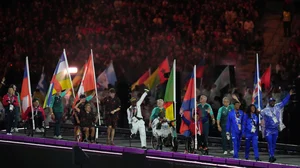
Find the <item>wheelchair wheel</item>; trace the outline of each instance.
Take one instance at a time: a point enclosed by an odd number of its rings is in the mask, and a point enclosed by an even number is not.
[[[152,136],[151,138],[151,142],[152,148],[157,150],[158,142],[156,137]]]

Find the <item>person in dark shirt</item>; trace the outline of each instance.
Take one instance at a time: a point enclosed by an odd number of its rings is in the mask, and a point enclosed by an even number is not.
[[[84,141],[87,142],[89,141],[89,137],[91,141],[93,144],[95,141],[94,136],[95,138],[95,123],[97,123],[97,115],[93,112],[92,111],[91,105],[90,103],[86,103],[84,101],[81,100],[80,103],[79,103],[75,106],[75,110],[80,113],[80,118],[79,123],[82,128],[85,135],[85,137]],[[84,109],[78,107],[82,104],[83,104],[85,103],[84,107]],[[78,123],[78,120],[77,121]]]
[[[109,91],[109,96],[103,99],[102,102],[104,104],[105,108],[105,114],[107,129],[107,144],[112,145],[114,145],[114,142],[113,142],[115,134],[115,128],[117,127],[118,117],[118,112],[120,111],[121,107],[120,99],[117,96],[116,98],[116,94],[115,89],[111,88]]]

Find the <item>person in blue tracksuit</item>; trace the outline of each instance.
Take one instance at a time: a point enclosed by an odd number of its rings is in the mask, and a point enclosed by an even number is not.
[[[244,116],[243,120],[242,133],[243,137],[245,137],[245,159],[247,160],[249,159],[250,145],[252,141],[252,143],[255,159],[256,161],[260,161],[259,157],[258,146],[258,140],[259,120],[257,110],[254,104],[251,104],[248,108],[245,115]]]
[[[275,162],[276,160],[276,158],[274,156],[278,134],[278,130],[280,125],[282,121],[280,117],[281,113],[281,111],[288,102],[290,98],[290,95],[293,94],[293,90],[291,90],[288,95],[284,98],[282,102],[275,104],[276,100],[274,98],[270,98],[269,101],[269,106],[268,106],[264,109],[261,112],[261,114],[263,121],[265,129],[264,133],[268,144],[269,158],[269,162]]]
[[[243,111],[239,109],[241,104],[240,102],[236,101],[234,103],[234,109],[229,112],[227,120],[226,130],[226,134],[228,141],[230,138],[230,133],[233,145],[234,152],[233,155],[234,158],[238,158],[238,153],[240,148],[240,144],[242,135],[242,130],[243,124],[242,126],[242,121],[244,114],[244,112]]]

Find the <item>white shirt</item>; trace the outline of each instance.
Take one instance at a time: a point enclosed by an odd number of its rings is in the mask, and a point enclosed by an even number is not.
[[[144,92],[140,99],[137,102],[135,107],[130,106],[127,110],[127,115],[128,123],[131,124],[132,122],[133,116],[135,119],[134,115],[135,116],[139,118],[143,118],[141,111],[141,105],[147,95],[147,92]],[[136,114],[133,114],[134,110]]]

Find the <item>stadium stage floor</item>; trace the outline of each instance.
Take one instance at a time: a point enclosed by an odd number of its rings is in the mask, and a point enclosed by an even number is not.
[[[299,153],[283,151],[276,151],[276,155],[275,156],[277,159],[276,163],[280,163],[284,164],[295,165],[300,166],[300,155]],[[231,158],[233,156],[229,154],[228,155],[224,155],[221,148],[219,144],[210,144],[209,147],[209,155],[214,156]],[[124,136],[120,135],[116,135],[114,143],[118,146],[122,146],[129,147],[130,145],[128,136],[124,135]],[[74,139],[72,135],[74,133],[70,131],[72,130],[65,130],[63,134],[63,139],[73,141]],[[260,159],[263,161],[268,161],[268,154],[266,150],[267,149],[260,149]],[[99,133],[99,138],[97,139],[97,143],[104,144],[106,143],[106,135],[105,133],[101,133],[100,135]],[[140,144],[139,137],[138,137],[131,141],[131,147],[135,147],[140,148]],[[48,129],[46,136],[46,138],[53,138],[53,131],[49,130]],[[184,145],[180,143],[179,145],[178,152],[183,152],[184,150]],[[244,150],[242,147],[239,154],[240,158],[244,158]],[[14,133],[14,135],[19,135],[26,136],[24,132],[21,129],[19,133]],[[151,149],[151,146],[150,139],[147,139],[147,147]],[[250,160],[254,159],[253,153],[251,150],[250,155]],[[162,151],[170,151],[170,149],[165,147]],[[42,137],[42,135],[36,134],[35,133],[34,137]],[[4,133],[3,130],[2,133]]]

